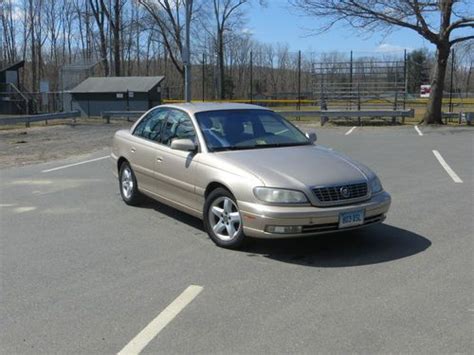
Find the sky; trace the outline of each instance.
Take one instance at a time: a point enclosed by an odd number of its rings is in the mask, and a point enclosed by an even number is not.
[[[252,33],[254,39],[266,43],[287,43],[292,51],[298,50],[316,52],[346,51],[363,52],[401,52],[405,49],[410,50],[421,48],[434,49],[431,44],[413,31],[401,29],[385,37],[380,34],[359,33],[351,27],[340,25],[334,27],[324,34],[313,36],[308,36],[309,31],[317,26],[314,19],[302,16],[289,6],[287,0],[267,0],[266,8],[254,4],[248,13],[247,22],[242,31]]]

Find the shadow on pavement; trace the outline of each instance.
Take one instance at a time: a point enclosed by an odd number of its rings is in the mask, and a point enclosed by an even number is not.
[[[406,230],[385,224],[380,224],[361,230],[356,230],[339,233],[310,237],[290,239],[269,240],[257,239],[253,240],[241,250],[251,256],[259,255],[273,260],[295,264],[318,267],[346,267],[367,265],[386,262],[407,257],[422,252],[431,246],[431,242],[427,238]]]
[[[166,216],[174,219],[179,222],[183,223],[204,233],[205,233],[202,221],[199,219],[171,207],[160,202],[144,196],[142,203],[137,207],[141,208],[145,208],[152,209]],[[212,241],[210,241],[210,242],[212,246]]]
[[[375,264],[403,258],[422,252],[431,246],[431,241],[422,236],[406,230],[385,224],[378,224],[364,229],[302,238],[278,239],[251,239],[237,252],[246,253],[250,257],[260,256],[277,261],[307,266],[322,267],[348,267]],[[140,207],[153,209],[160,213],[187,225],[205,234],[201,220],[156,201],[146,198]],[[214,247],[213,243],[209,238],[209,247]]]

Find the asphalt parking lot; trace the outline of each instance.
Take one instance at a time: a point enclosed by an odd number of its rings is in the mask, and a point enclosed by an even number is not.
[[[421,128],[403,127],[331,127],[317,129],[318,143],[334,148],[366,164],[378,173],[385,188],[392,196],[392,206],[385,223],[367,229],[304,239],[276,240],[255,240],[239,252],[216,248],[204,232],[200,221],[156,202],[148,201],[139,207],[130,207],[122,203],[105,149],[86,156],[72,156],[64,160],[0,170],[1,294],[1,353],[118,353],[134,339],[144,347],[143,353],[425,353],[472,353],[474,321],[473,281],[473,204],[474,130],[464,127]],[[192,295],[179,296],[191,285],[197,286]],[[163,312],[169,321],[164,323]]]

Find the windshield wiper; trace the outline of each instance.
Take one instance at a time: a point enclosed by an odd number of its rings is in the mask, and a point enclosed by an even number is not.
[[[224,151],[237,150],[252,149],[256,147],[257,146],[228,146],[226,147],[215,147],[210,150],[217,152],[218,151]]]
[[[300,146],[305,145],[309,145],[312,143],[306,142],[294,142],[292,143],[279,143],[267,144],[257,145],[254,147],[259,148],[266,148],[281,147]]]
[[[217,147],[211,149],[215,152],[220,151],[242,150],[249,149],[270,148],[279,147],[285,147],[296,146],[309,145],[312,143],[306,142],[294,142],[290,143],[284,143],[262,144],[251,145],[241,146],[235,146]]]

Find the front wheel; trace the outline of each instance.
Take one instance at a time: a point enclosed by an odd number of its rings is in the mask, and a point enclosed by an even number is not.
[[[232,195],[227,189],[219,188],[210,193],[206,200],[204,208],[204,226],[209,236],[215,244],[221,247],[234,249],[239,247],[243,242],[245,238],[243,231],[243,227],[241,215],[234,197]]]

